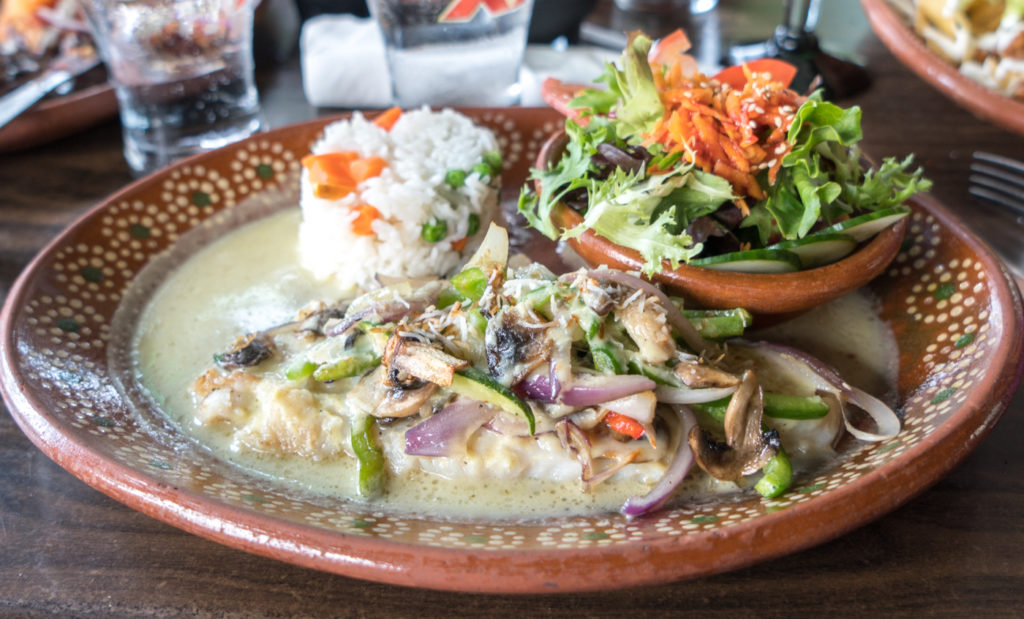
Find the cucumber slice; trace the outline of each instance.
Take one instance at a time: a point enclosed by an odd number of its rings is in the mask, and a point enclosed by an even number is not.
[[[807,269],[832,263],[841,259],[853,252],[858,243],[852,236],[834,232],[807,235],[805,238],[779,242],[765,249],[785,250],[795,254],[799,257],[803,268]]]
[[[775,273],[786,273],[800,270],[802,266],[801,260],[796,254],[786,250],[770,249],[756,249],[736,252],[692,260],[689,264],[709,269],[762,274]]]
[[[910,208],[904,205],[900,205],[892,208],[883,209],[855,217],[832,225],[814,234],[820,234],[828,232],[837,232],[851,236],[859,243],[875,235],[884,229],[910,214]]]
[[[535,431],[535,420],[531,408],[510,390],[487,374],[473,367],[469,367],[456,372],[450,387],[452,391],[463,396],[490,404],[513,414],[523,415],[527,420],[531,436]]]

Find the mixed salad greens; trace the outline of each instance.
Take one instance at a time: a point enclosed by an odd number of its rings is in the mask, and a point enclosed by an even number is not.
[[[843,108],[822,99],[819,91],[804,97],[787,88],[794,69],[778,60],[760,61],[728,69],[712,79],[698,73],[694,60],[683,53],[690,45],[679,30],[652,49],[652,41],[640,32],[632,33],[618,67],[610,62],[598,80],[606,89],[576,88],[558,83],[546,83],[548,98],[568,114],[566,151],[550,169],[533,169],[537,192],[525,187],[519,198],[519,210],[533,227],[552,239],[571,239],[588,230],[641,253],[646,275],[680,263],[758,271],[791,271],[835,261],[854,250],[857,244],[909,213],[904,201],[931,186],[912,165],[912,159],[884,158],[877,170],[864,170],[857,144],[862,138],[859,107]],[[561,230],[552,222],[552,213],[561,203],[578,210],[583,218],[579,225]]]

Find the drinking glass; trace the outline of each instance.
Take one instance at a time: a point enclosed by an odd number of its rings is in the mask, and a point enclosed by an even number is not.
[[[186,155],[222,146],[253,134],[261,125],[258,96],[254,81],[252,48],[254,0],[87,0],[86,13],[95,40],[106,65],[118,99],[126,160],[135,173],[147,173]]]
[[[519,77],[534,0],[368,0],[370,11],[379,25],[384,40],[394,102],[400,106],[464,104],[494,106],[512,105],[519,102],[521,93]]]

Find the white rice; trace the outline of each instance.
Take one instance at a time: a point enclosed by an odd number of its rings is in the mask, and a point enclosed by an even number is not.
[[[462,114],[446,109],[436,113],[425,108],[404,112],[389,132],[380,128],[357,112],[351,119],[329,125],[312,149],[314,154],[354,150],[361,157],[379,156],[388,163],[379,176],[360,183],[354,192],[337,200],[315,198],[307,170],[303,169],[300,202],[303,217],[299,233],[300,262],[319,280],[331,280],[346,292],[373,288],[376,276],[415,277],[446,274],[466,260],[484,234],[497,209],[499,181],[471,171],[488,152],[500,150],[492,132],[478,126]],[[352,208],[364,204],[372,205],[382,215],[371,223],[373,235],[356,235],[350,226],[358,212]],[[439,242],[427,242],[421,237],[422,225],[434,216],[447,225],[447,234]],[[451,243],[467,237],[471,212],[479,217],[479,229],[460,253],[453,248]],[[447,171],[454,169],[467,171],[465,183],[455,190],[444,181]]]

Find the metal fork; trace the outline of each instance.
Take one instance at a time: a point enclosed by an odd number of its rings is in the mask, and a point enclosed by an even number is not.
[[[982,151],[974,151],[974,160],[970,167],[972,173],[969,178],[970,185],[968,190],[970,194],[982,198],[1005,208],[1019,216],[1024,216],[1024,163],[1007,157]]]

